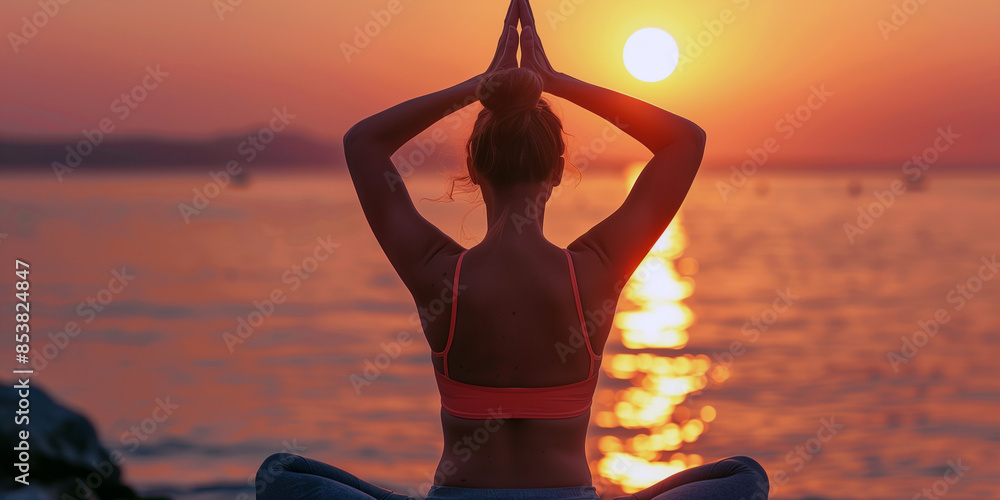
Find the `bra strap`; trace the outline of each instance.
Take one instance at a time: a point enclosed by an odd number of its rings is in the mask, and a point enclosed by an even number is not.
[[[590,368],[588,374],[588,378],[593,375],[594,370],[595,360],[602,357],[595,354],[590,341],[590,336],[587,330],[585,318],[579,293],[575,270],[570,253],[567,249],[563,249],[568,261],[572,285],[577,310],[581,325],[581,331],[588,351],[590,355]]]
[[[453,283],[453,291],[451,305],[451,317],[449,331],[446,346],[441,352],[431,352],[435,357],[442,357],[443,373],[445,377],[449,377],[448,363],[447,356],[452,344],[457,315],[458,297],[458,290],[461,264],[468,249],[465,249],[459,256],[456,266]]]

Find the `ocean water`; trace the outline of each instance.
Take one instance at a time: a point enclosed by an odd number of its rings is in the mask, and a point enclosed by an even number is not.
[[[946,172],[941,168],[921,190],[885,197],[897,175],[886,173],[761,172],[744,184],[720,192],[723,173],[701,173],[679,216],[633,278],[620,301],[595,402],[588,448],[596,485],[610,498],[691,466],[733,455],[752,455],[769,471],[773,498],[924,498],[925,492],[944,498],[993,498],[1000,490],[1000,280],[991,266],[1000,251],[1000,174]],[[52,175],[0,177],[0,255],[12,267],[15,258],[31,263],[34,383],[91,419],[106,447],[123,452],[125,480],[143,490],[189,499],[252,498],[251,480],[259,463],[272,452],[289,451],[326,461],[376,483],[403,491],[426,489],[440,451],[439,404],[429,361],[431,352],[409,319],[415,307],[368,229],[347,175],[254,175],[245,186],[208,187],[207,207],[193,200],[212,180],[205,174],[111,176],[79,170],[60,183]],[[628,193],[629,176],[587,171],[578,186],[570,179],[552,202],[546,217],[548,238],[562,247],[612,212]],[[484,234],[484,211],[470,202],[417,203],[423,215],[468,247]],[[434,198],[445,192],[443,177],[408,178],[413,198]],[[12,311],[12,293],[3,293],[2,309]],[[72,321],[80,333],[64,334]]]

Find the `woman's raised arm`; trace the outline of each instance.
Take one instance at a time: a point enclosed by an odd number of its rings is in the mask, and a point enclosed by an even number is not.
[[[639,99],[593,85],[555,71],[549,62],[536,31],[535,22],[528,0],[521,0],[521,33],[522,67],[529,67],[541,75],[547,92],[570,101],[608,120],[648,148],[654,155],[640,174],[625,201],[617,211],[576,240],[572,245],[581,245],[593,249],[619,278],[626,279],[632,274],[677,213],[693,181],[702,160],[706,139],[705,132],[693,122]]]
[[[422,217],[416,209],[403,183],[403,179],[391,160],[391,156],[408,141],[444,117],[478,100],[476,92],[479,81],[484,75],[499,69],[517,65],[516,56],[518,44],[517,25],[519,14],[519,0],[512,0],[496,52],[485,73],[443,90],[407,101],[360,121],[344,135],[344,150],[347,164],[365,216],[376,238],[396,271],[408,287],[414,284],[425,264],[440,251],[450,247],[457,252],[462,247]]]
[[[444,117],[478,100],[476,90],[479,81],[486,75],[500,69],[517,66],[518,35],[517,26],[520,10],[520,0],[512,0],[504,23],[504,27],[493,60],[484,73],[473,77],[452,87],[404,102],[363,120],[350,129],[345,137],[345,143],[362,140],[393,153],[414,137]]]

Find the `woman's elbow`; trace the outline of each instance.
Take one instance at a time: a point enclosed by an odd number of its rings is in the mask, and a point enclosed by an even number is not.
[[[359,122],[350,128],[343,136],[343,143],[345,151],[355,148],[368,137],[368,134],[364,131],[363,122]]]
[[[392,153],[374,126],[365,119],[351,127],[345,134],[343,138],[344,152],[361,150],[370,151],[377,151],[388,154]]]
[[[695,141],[703,145],[705,144],[707,136],[706,132],[699,126],[693,122],[689,122],[688,128],[692,135]]]
[[[686,120],[682,124],[673,126],[662,138],[662,144],[657,148],[650,148],[655,152],[668,147],[704,150],[706,142],[706,132],[699,126],[693,122]]]

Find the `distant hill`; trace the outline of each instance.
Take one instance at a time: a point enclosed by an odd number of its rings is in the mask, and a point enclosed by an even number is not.
[[[157,137],[133,137],[109,138],[92,147],[92,143],[82,136],[52,140],[11,140],[0,138],[0,168],[7,169],[19,167],[52,167],[54,162],[64,163],[78,161],[82,167],[121,168],[169,167],[174,168],[215,166],[222,167],[231,161],[238,161],[241,166],[306,166],[342,168],[344,164],[342,148],[339,143],[324,142],[302,135],[286,132],[274,135],[272,141],[266,145],[255,139],[249,140],[251,134],[227,136],[205,139],[176,139]]]
[[[232,161],[238,161],[242,167],[251,168],[280,166],[296,169],[322,169],[347,170],[340,141],[326,141],[290,131],[276,134],[270,143],[254,145],[248,138],[258,135],[256,131],[242,135],[182,139],[148,136],[113,136],[93,147],[83,135],[53,139],[14,139],[0,137],[0,171],[51,169],[55,161],[68,166],[67,161],[80,161],[79,167],[114,170],[173,170],[211,167],[222,168]],[[824,171],[899,171],[906,158],[883,161],[859,162],[785,158],[766,161],[761,170]],[[620,171],[635,162],[633,158],[608,154],[591,163],[587,157],[571,150],[566,157],[582,170],[590,168],[596,171]],[[418,170],[436,172],[464,164],[463,147],[441,149]],[[999,171],[1000,166],[995,160],[979,163],[949,162],[934,166],[932,173],[945,170]],[[748,161],[744,156],[728,162],[717,159],[705,162],[701,169],[729,172]],[[413,152],[417,147],[412,145],[402,151]]]

